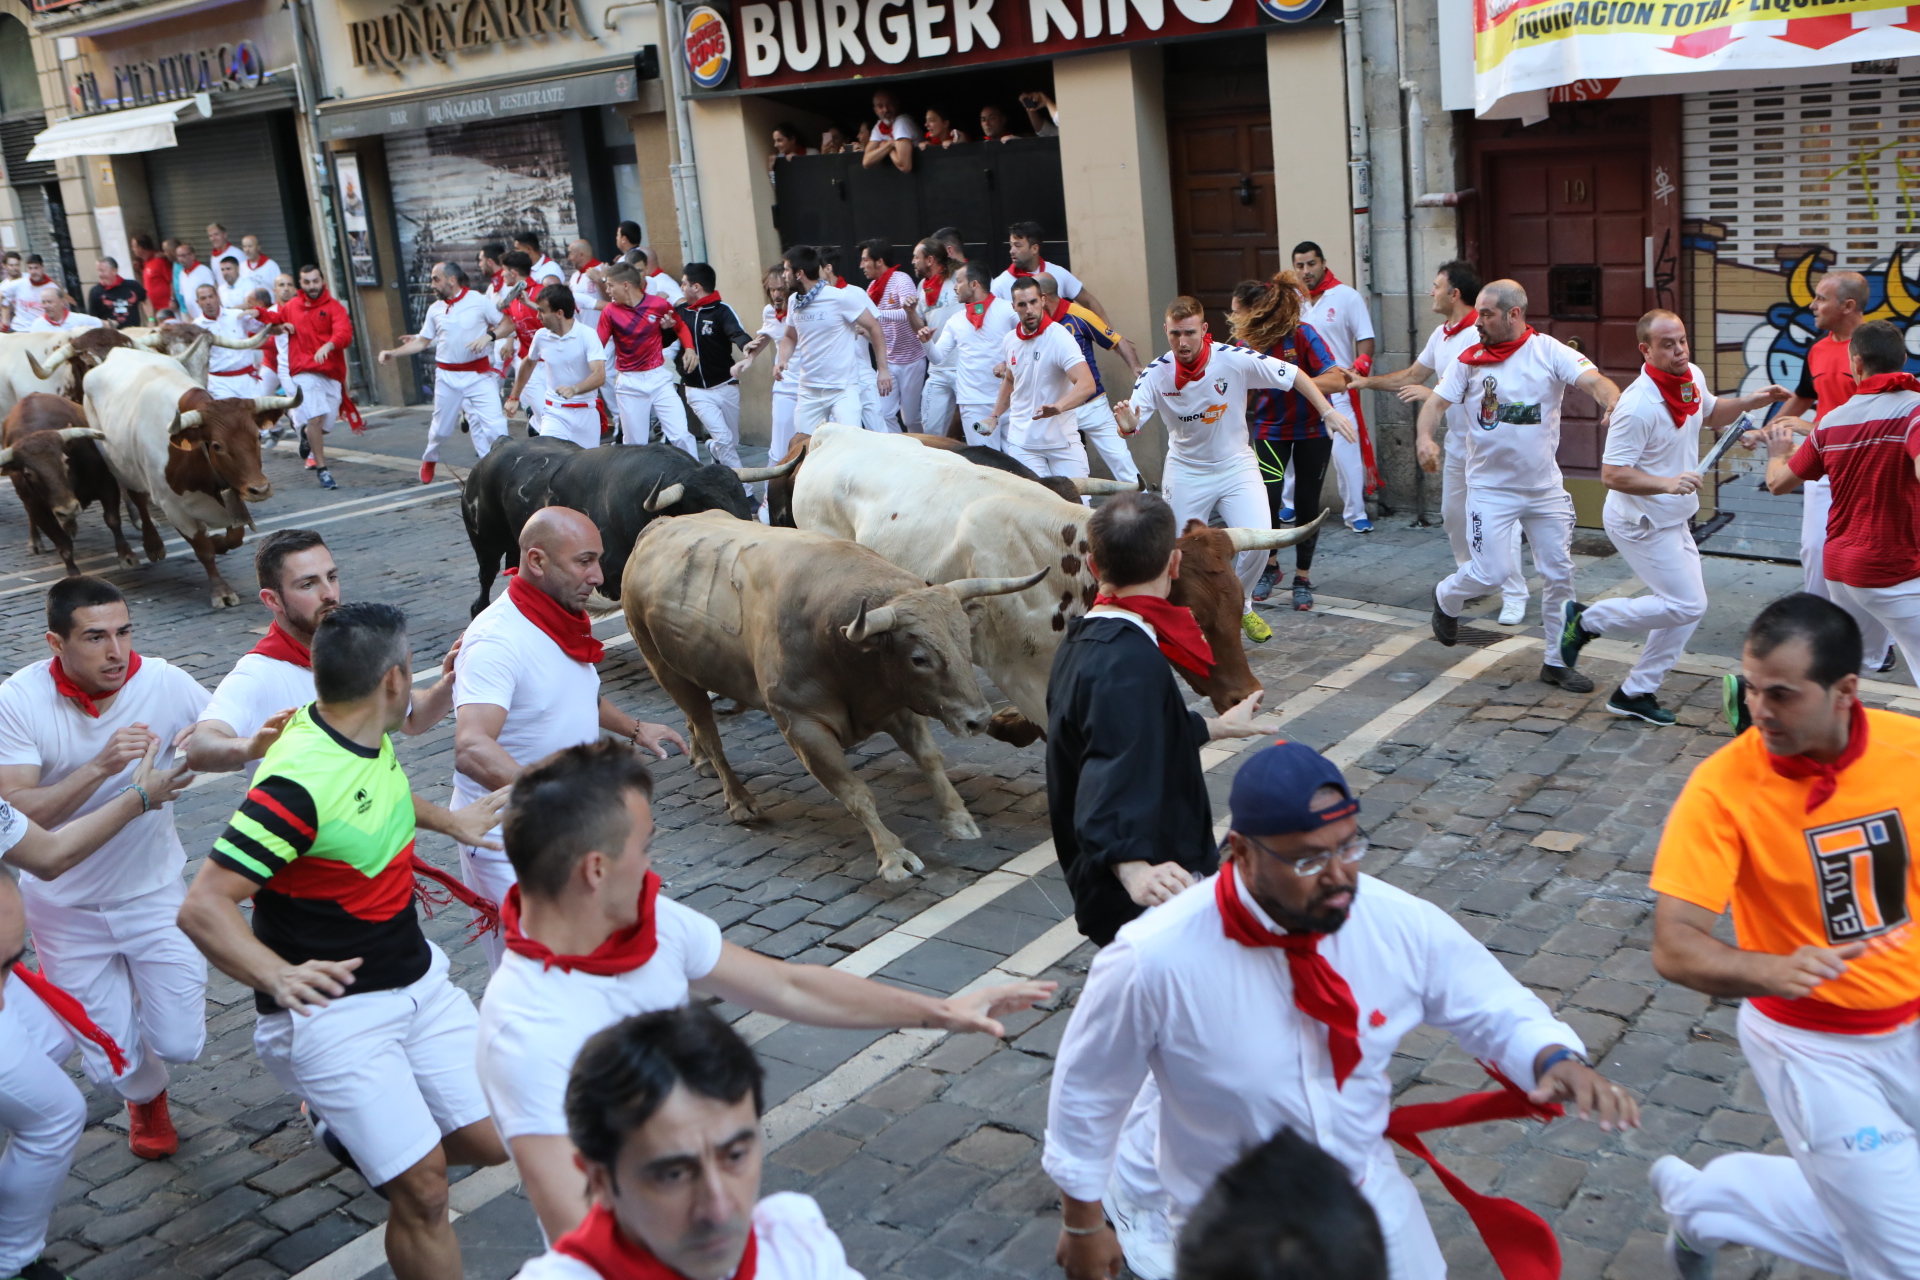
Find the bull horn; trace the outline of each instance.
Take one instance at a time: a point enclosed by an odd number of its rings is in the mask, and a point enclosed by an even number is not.
[[[270,336],[264,328],[261,332],[248,339],[233,339],[217,333],[207,333],[214,345],[227,349],[242,350],[255,350],[263,347]]]
[[[59,343],[50,351],[47,363],[43,366],[37,361],[31,351],[26,352],[30,368],[36,378],[42,381],[50,381],[53,372],[63,366],[73,355],[72,339],[66,339]]]
[[[283,411],[297,406],[303,402],[304,390],[296,384],[296,393],[291,396],[260,396],[252,398],[255,412]]]
[[[962,601],[980,597],[1021,592],[1039,583],[1050,570],[1044,567],[1032,574],[1024,577],[981,577],[956,580],[943,585]]]
[[[1070,477],[1070,482],[1081,496],[1110,496],[1115,494],[1140,491],[1144,482],[1133,484],[1088,476]]]
[[[1236,553],[1259,549],[1272,550],[1294,545],[1314,535],[1331,509],[1325,510],[1310,523],[1291,529],[1258,529],[1242,527],[1230,527],[1225,530]]]
[[[59,429],[59,435],[62,440],[69,442],[82,439],[105,440],[105,432],[89,427],[71,427]]]
[[[184,431],[199,427],[202,423],[203,416],[201,411],[176,412],[176,416],[170,427],[169,432],[170,437],[176,437]]]
[[[10,447],[0,448],[0,468],[4,468],[10,465],[14,456],[14,449]]]
[[[894,606],[886,605],[870,610],[864,597],[859,612],[854,621],[842,629],[844,635],[851,641],[857,643],[867,638],[890,631],[899,623]]]
[[[657,513],[679,502],[685,495],[685,484],[677,483],[659,489],[643,503],[643,508],[650,513]]]
[[[160,352],[164,345],[164,339],[162,335],[157,329],[153,329],[130,336],[130,341],[137,347],[150,351]]]
[[[796,469],[805,455],[801,454],[782,464],[766,467],[739,467],[733,468],[741,482],[746,484],[756,483],[784,477]]]

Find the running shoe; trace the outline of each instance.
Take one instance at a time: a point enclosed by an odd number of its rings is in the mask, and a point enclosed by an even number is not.
[[[1722,675],[1722,709],[1724,718],[1736,737],[1752,726],[1752,720],[1746,702],[1746,683],[1743,676],[1735,671]]]
[[[361,1168],[343,1143],[322,1118],[313,1113],[304,1101],[300,1105],[301,1114],[307,1121],[316,1141],[339,1163],[364,1178]],[[383,1199],[389,1198],[381,1187],[372,1187],[373,1192]]]
[[[1616,688],[1605,704],[1606,710],[1615,716],[1637,718],[1658,726],[1669,726],[1676,723],[1677,717],[1673,711],[1661,707],[1654,695],[1650,693],[1626,695],[1622,689]]]
[[[1528,606],[1527,597],[1504,599],[1498,618],[1499,622],[1504,625],[1518,625],[1524,621]]]
[[[1672,1217],[1675,1211],[1670,1204],[1699,1176],[1699,1172],[1684,1160],[1672,1155],[1665,1155],[1655,1161],[1648,1174],[1648,1179],[1661,1206]],[[1665,1242],[1665,1255],[1676,1273],[1684,1280],[1711,1280],[1714,1268],[1714,1256],[1712,1252],[1695,1249],[1676,1228],[1670,1226]]]
[[[1264,602],[1270,598],[1281,570],[1277,564],[1270,563],[1265,566],[1252,594],[1252,599],[1257,602]]]
[[[311,452],[311,443],[306,434],[302,432],[299,438],[299,455],[304,459],[309,457]]]
[[[1362,517],[1351,523],[1350,527],[1355,533],[1367,534],[1374,531],[1374,526],[1370,518]]]
[[[1283,507],[1279,512],[1277,518],[1280,523],[1292,523],[1295,519],[1295,510],[1291,507]]]
[[[154,1160],[176,1153],[179,1148],[178,1134],[170,1118],[166,1091],[162,1092],[147,1103],[127,1102],[130,1124],[130,1151],[141,1159]]]
[[[1134,1202],[1119,1185],[1117,1179],[1110,1183],[1103,1205],[1112,1224],[1129,1268],[1136,1277],[1156,1277],[1168,1280],[1174,1275],[1177,1238],[1164,1205]]]
[[[1244,634],[1255,643],[1263,643],[1273,638],[1271,628],[1256,613],[1248,612],[1243,616],[1242,627]]]
[[[274,442],[274,437],[272,431],[266,428],[259,429],[259,436],[260,442],[263,448],[271,448]]]
[[[1595,689],[1594,682],[1587,676],[1572,667],[1563,667],[1543,664],[1538,678],[1543,682],[1571,693],[1589,693]]]
[[[1558,655],[1565,667],[1569,669],[1576,667],[1581,650],[1598,636],[1581,626],[1580,619],[1587,607],[1576,600],[1568,600],[1563,604],[1560,630],[1556,638]]]
[[[1898,649],[1890,644],[1884,659],[1877,668],[1877,673],[1884,674],[1893,670],[1898,660]]]
[[[1458,618],[1443,611],[1436,598],[1431,617],[1431,625],[1434,638],[1444,646],[1452,647],[1458,643]]]
[[[433,483],[436,471],[436,463],[432,461],[427,461],[422,463],[419,475],[419,480],[422,485],[427,485]]]
[[[336,489],[337,485],[328,468],[322,467],[317,470],[317,476],[320,484],[323,489],[331,490]]]
[[[312,470],[316,470],[320,467],[319,463],[309,452],[304,458],[304,468]]]
[[[47,1258],[42,1257],[23,1266],[12,1280],[72,1280],[72,1278],[50,1262]]]
[[[1665,1254],[1670,1264],[1681,1280],[1712,1280],[1714,1269],[1714,1258],[1712,1254],[1696,1251],[1674,1228],[1670,1227],[1665,1240]]]
[[[1297,611],[1308,611],[1312,609],[1314,601],[1310,583],[1296,572],[1291,592],[1293,608]]]

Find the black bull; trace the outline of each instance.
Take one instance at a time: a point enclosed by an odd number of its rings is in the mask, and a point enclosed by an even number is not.
[[[544,506],[561,506],[580,511],[593,522],[603,538],[603,595],[617,601],[626,559],[641,531],[657,516],[721,510],[743,520],[752,518],[754,508],[742,484],[771,478],[778,468],[731,468],[717,464],[702,464],[672,445],[612,446],[584,449],[568,441],[539,437],[498,444],[477,464],[462,487],[462,516],[478,565],[479,592],[470,612],[476,616],[489,604],[493,582],[503,566],[519,566],[518,536],[527,519]]]

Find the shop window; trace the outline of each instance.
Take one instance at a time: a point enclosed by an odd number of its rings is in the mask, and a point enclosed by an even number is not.
[[[24,24],[10,15],[0,14],[0,115],[43,110],[29,34]]]
[[[1551,266],[1548,274],[1550,315],[1553,320],[1596,320],[1600,318],[1601,289],[1601,269],[1596,265],[1568,266]]]

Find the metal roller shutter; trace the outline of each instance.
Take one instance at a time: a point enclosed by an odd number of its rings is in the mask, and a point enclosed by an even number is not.
[[[0,121],[0,159],[4,160],[6,176],[14,191],[21,213],[21,243],[15,246],[23,253],[40,253],[57,275],[58,256],[57,246],[41,185],[58,181],[55,166],[52,162],[29,162],[24,158],[32,148],[34,137],[47,127],[44,115],[36,114]]]
[[[193,243],[203,261],[207,257],[206,226],[214,221],[223,224],[236,245],[245,234],[258,235],[267,254],[288,270],[294,265],[269,116],[257,115],[178,128],[176,148],[150,152],[147,157],[148,183],[159,233]]]

